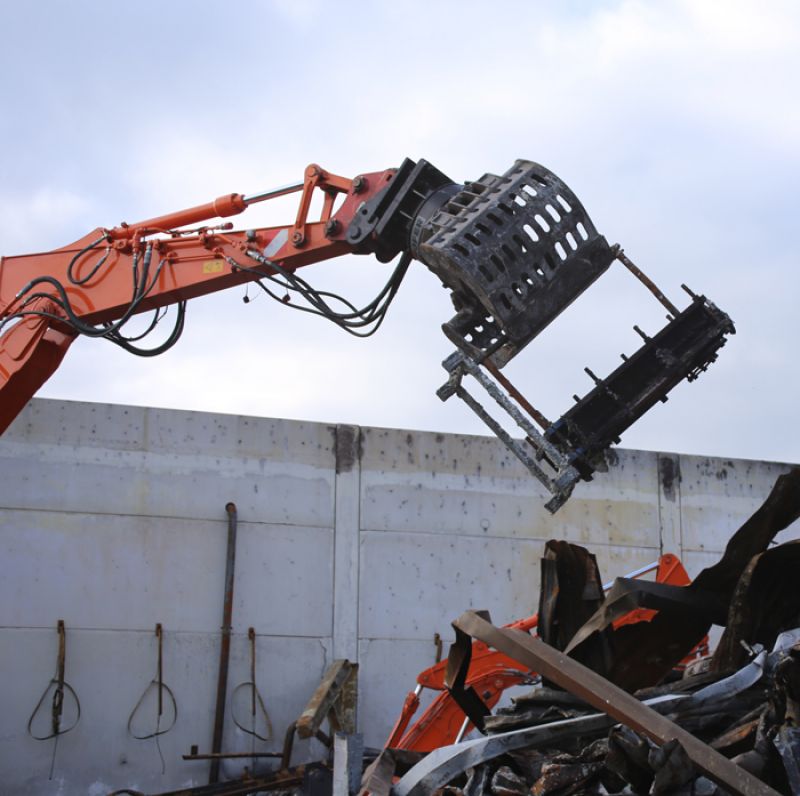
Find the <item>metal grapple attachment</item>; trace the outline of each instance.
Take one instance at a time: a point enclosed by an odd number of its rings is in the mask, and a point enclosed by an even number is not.
[[[619,443],[620,435],[656,403],[665,400],[668,392],[683,379],[692,381],[716,359],[716,351],[725,344],[725,335],[735,332],[731,319],[702,296],[694,296],[690,306],[674,318],[604,380],[593,376],[596,386],[556,421],[551,423],[537,412],[490,361],[477,359],[459,349],[442,363],[450,375],[448,381],[436,392],[443,401],[456,394],[481,418],[553,496],[545,505],[553,513],[565,503],[578,480],[591,480],[594,471],[606,469],[605,452],[613,444]],[[512,437],[466,388],[464,376],[471,376],[524,433],[522,440]]]
[[[458,347],[479,356],[489,356],[501,368],[608,269],[615,256],[607,241],[598,233],[576,196],[556,175],[534,162],[518,160],[502,177],[486,173],[479,181],[468,183],[437,211],[412,239],[412,250],[452,291],[457,314],[442,328]]]
[[[361,208],[359,220],[348,231],[349,241],[386,259],[407,248],[451,290],[456,313],[442,328],[458,349],[442,363],[450,376],[437,393],[443,401],[456,394],[481,418],[552,495],[546,506],[553,513],[568,499],[576,483],[605,468],[605,452],[625,430],[683,379],[692,380],[714,360],[727,335],[735,332],[731,319],[704,298],[687,291],[693,300],[687,309],[680,312],[622,252],[599,234],[575,194],[554,173],[531,161],[518,160],[503,176],[489,174],[460,186],[426,162],[405,160],[387,190]],[[616,259],[626,266],[668,310],[669,323],[652,338],[642,334],[645,344],[604,380],[589,373],[597,386],[555,422],[547,421],[500,371],[505,365],[608,269]],[[465,387],[469,375],[523,433],[522,439],[513,436]]]

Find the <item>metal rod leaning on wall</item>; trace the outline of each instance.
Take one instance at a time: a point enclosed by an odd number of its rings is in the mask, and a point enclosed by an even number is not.
[[[212,746],[212,754],[216,755],[221,752],[224,724],[232,623],[237,525],[237,510],[234,502],[228,502],[225,507],[228,518],[228,527],[222,627],[221,632],[220,657],[218,677],[214,727]],[[220,757],[213,757],[210,766],[209,785],[219,782]]]

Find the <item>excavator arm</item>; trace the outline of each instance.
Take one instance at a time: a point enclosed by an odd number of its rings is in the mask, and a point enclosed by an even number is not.
[[[76,336],[102,337],[143,356],[160,353],[178,341],[188,299],[254,281],[281,302],[291,293],[306,302],[298,307],[326,317],[352,333],[366,336],[378,327],[412,258],[421,261],[450,289],[456,313],[442,328],[457,350],[443,362],[449,378],[437,393],[443,401],[455,395],[466,402],[552,495],[546,507],[554,512],[568,499],[576,483],[605,468],[605,450],[634,422],[683,379],[692,380],[711,363],[733,328],[730,318],[703,297],[692,294],[689,307],[679,311],[621,251],[599,234],[575,194],[554,173],[531,161],[519,160],[502,175],[486,174],[476,181],[458,184],[427,162],[406,159],[400,167],[344,179],[312,164],[297,184],[252,195],[229,194],[203,205],[135,223],[97,229],[72,244],[50,252],[0,258],[0,434],[59,365]],[[616,261],[626,266],[669,311],[669,323],[632,355],[605,380],[591,375],[597,386],[554,422],[545,418],[500,370]],[[361,310],[344,300],[334,309],[331,294],[315,290],[295,272],[301,267],[348,253],[374,255],[383,263],[402,255],[381,294]],[[232,223],[218,221],[242,213],[251,205],[296,191],[301,196],[293,225],[234,231]],[[177,306],[173,330],[162,344],[146,350],[138,344],[171,304]],[[126,334],[125,323],[146,311],[155,314],[144,333]],[[475,383],[498,405],[501,419],[486,410],[466,385]],[[320,219],[309,220],[312,199],[318,190],[323,198]]]
[[[132,224],[97,229],[72,244],[50,252],[0,258],[0,432],[4,429],[55,370],[78,333],[124,342],[120,334],[125,322],[135,315],[178,305],[177,336],[182,325],[183,305],[192,298],[283,272],[291,275],[300,267],[354,251],[343,236],[360,203],[379,191],[394,176],[394,169],[358,177],[358,191],[353,188],[354,181],[333,175],[314,165],[307,167],[304,182],[256,195],[230,194],[200,206]],[[212,220],[237,215],[253,204],[295,191],[301,194],[297,216],[293,225],[235,232],[229,223],[208,224]],[[325,193],[321,218],[313,223],[307,219],[314,190]],[[334,201],[341,195],[345,199],[335,214]]]

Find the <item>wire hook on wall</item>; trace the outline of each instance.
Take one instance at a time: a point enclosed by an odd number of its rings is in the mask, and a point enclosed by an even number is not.
[[[36,740],[43,741],[53,738],[54,742],[49,777],[52,781],[59,737],[75,728],[80,719],[81,711],[80,702],[75,691],[65,679],[66,645],[66,633],[64,620],[59,619],[57,624],[58,646],[55,676],[49,682],[34,709],[28,721],[27,730],[30,736]],[[50,709],[50,723],[49,730],[43,733],[35,729],[36,717],[44,706],[47,698],[51,692]],[[74,715],[64,722],[65,708],[65,696],[71,697],[74,703]]]
[[[160,747],[159,736],[169,732],[176,723],[178,713],[176,700],[173,691],[163,682],[163,629],[161,623],[157,623],[155,627],[155,634],[157,641],[157,669],[155,678],[148,684],[133,709],[128,719],[127,728],[130,735],[137,740],[155,739],[157,750],[161,761],[162,773],[165,773],[165,761]],[[148,697],[154,690],[156,694],[156,721],[155,730],[150,732],[138,732],[134,730],[136,714],[142,709]],[[172,717],[166,727],[162,728],[162,719],[165,712],[165,694],[167,698],[166,704],[171,706]]]
[[[248,632],[250,659],[250,681],[238,684],[231,694],[231,716],[235,725],[245,733],[253,737],[253,743],[256,739],[267,742],[273,738],[273,730],[270,718],[263,699],[256,685],[256,635],[254,627],[249,627]],[[241,692],[249,689],[250,703],[250,727],[245,726],[244,722],[237,719],[236,710],[236,695]],[[265,726],[264,735],[260,734],[256,728],[259,722],[258,717],[260,712]]]

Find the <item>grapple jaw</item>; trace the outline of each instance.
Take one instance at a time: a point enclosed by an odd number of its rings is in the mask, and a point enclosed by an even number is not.
[[[428,266],[451,291],[456,314],[442,329],[458,350],[442,363],[450,376],[437,393],[443,401],[455,394],[467,403],[552,495],[546,506],[552,513],[564,504],[578,480],[591,480],[593,472],[605,469],[605,452],[630,425],[684,379],[691,381],[710,364],[734,327],[729,317],[703,297],[693,295],[689,308],[680,312],[621,251],[600,235],[575,194],[554,173],[531,161],[519,160],[501,176],[490,174],[459,186],[424,160],[417,162],[405,160],[389,188],[361,209],[358,221],[348,231],[348,241],[361,250],[375,252],[382,260],[406,249]],[[604,380],[589,373],[597,386],[552,424],[503,375],[500,370],[610,267],[618,259],[669,309],[669,323],[652,338],[642,334],[645,344]],[[523,434],[521,439],[511,434],[465,387],[466,376],[474,380]]]
[[[555,174],[536,163],[520,160],[501,177],[487,173],[480,180],[467,184],[439,208],[411,240],[412,250],[452,291],[457,314],[443,327],[448,337],[461,349],[477,355],[488,355],[501,368],[608,269],[615,256],[604,237],[599,234],[574,193]]]

